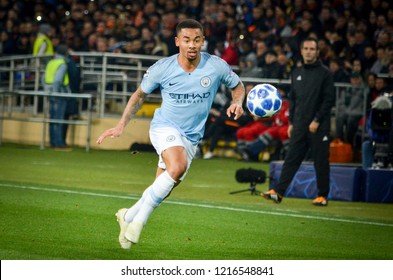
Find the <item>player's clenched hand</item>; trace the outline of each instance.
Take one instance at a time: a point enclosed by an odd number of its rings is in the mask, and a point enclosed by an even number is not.
[[[123,127],[118,125],[118,126],[111,128],[102,133],[100,137],[98,138],[96,142],[97,144],[101,144],[107,136],[108,137],[115,138],[121,136],[121,135],[123,131]]]
[[[234,103],[233,103],[228,107],[227,112],[227,116],[230,117],[233,115],[234,115],[234,119],[236,120],[244,114],[244,111],[242,106],[238,104]]]

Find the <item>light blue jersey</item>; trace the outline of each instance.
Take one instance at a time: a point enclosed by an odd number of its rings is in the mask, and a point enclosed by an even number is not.
[[[183,135],[194,144],[198,144],[203,135],[207,118],[218,89],[222,83],[229,88],[234,88],[239,84],[240,80],[237,74],[233,72],[230,66],[223,60],[219,57],[202,52],[200,62],[197,68],[191,73],[185,72],[182,67],[178,64],[178,54],[159,60],[149,68],[143,78],[141,85],[141,89],[148,94],[152,93],[155,89],[159,88],[162,96],[162,107],[156,110],[151,125],[152,128],[157,127],[174,127]]]

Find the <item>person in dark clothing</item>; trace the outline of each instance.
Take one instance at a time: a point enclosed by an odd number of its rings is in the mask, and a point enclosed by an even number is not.
[[[289,96],[290,106],[288,134],[290,138],[289,146],[285,158],[278,184],[267,192],[259,194],[264,198],[272,200],[276,203],[280,203],[286,191],[310,148],[316,173],[318,192],[318,197],[312,201],[315,206],[327,206],[330,187],[329,146],[330,120],[331,110],[334,104],[335,94],[334,89],[333,76],[326,66],[323,65],[319,59],[319,53],[318,42],[313,38],[307,38],[300,44],[300,49],[303,61],[303,66],[295,69],[291,78],[291,91]]]
[[[280,65],[277,60],[277,53],[273,51],[268,51],[265,57],[265,64],[262,68],[262,78],[273,79],[281,79],[283,78],[283,74]]]
[[[67,71],[69,78],[69,86],[72,93],[80,93],[81,76],[79,66],[77,62],[75,61],[76,57],[71,56],[67,55],[65,60],[67,65]],[[75,98],[68,98],[65,113],[65,120],[75,120],[79,118],[79,101]],[[64,143],[66,143],[66,136],[68,131],[69,125],[64,123],[63,127]]]
[[[329,68],[330,70],[333,74],[333,79],[335,83],[349,83],[350,81],[350,75],[343,66],[340,60],[336,58],[332,59],[331,59],[329,63]]]

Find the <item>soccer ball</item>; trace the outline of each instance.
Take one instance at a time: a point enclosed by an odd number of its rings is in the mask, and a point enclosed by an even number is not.
[[[263,118],[268,118],[274,116],[281,109],[282,103],[282,99],[280,93],[277,88],[270,84],[259,84],[252,88],[249,92],[247,96],[246,103],[248,110],[255,116]]]

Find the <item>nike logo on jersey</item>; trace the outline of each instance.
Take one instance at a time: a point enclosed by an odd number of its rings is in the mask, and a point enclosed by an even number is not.
[[[302,79],[300,75],[296,78],[296,80],[301,81]]]
[[[322,140],[323,141],[328,141],[329,140],[327,136],[324,136]]]
[[[169,86],[173,86],[173,85],[177,84],[177,82],[175,83],[169,83]]]

